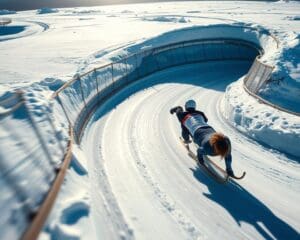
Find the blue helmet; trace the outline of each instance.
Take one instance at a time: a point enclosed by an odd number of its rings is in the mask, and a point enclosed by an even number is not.
[[[189,109],[195,109],[196,107],[196,102],[195,101],[191,99],[192,100],[188,100],[185,104],[185,108],[186,110]]]

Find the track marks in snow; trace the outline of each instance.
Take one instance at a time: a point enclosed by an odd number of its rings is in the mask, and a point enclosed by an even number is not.
[[[236,128],[232,125],[223,117],[222,112],[224,110],[222,104],[222,99],[218,99],[220,100],[211,104],[217,106],[217,109],[214,109],[215,113],[214,114],[218,116],[219,123],[221,123],[220,127],[221,126],[226,126],[227,133],[231,135],[233,140],[238,143],[239,147],[234,147],[234,151],[238,152],[241,161],[247,161],[247,165],[252,167],[258,171],[266,178],[272,181],[272,182],[284,185],[288,188],[292,188],[297,191],[300,181],[298,174],[300,165],[298,164],[283,154],[275,150],[270,149],[262,144],[258,150],[257,147],[258,143],[254,140],[249,138],[243,134],[243,132]],[[252,157],[250,162],[246,160],[250,158],[245,153],[247,149],[252,149],[252,155],[258,157]],[[262,162],[261,159],[267,159]]]
[[[163,230],[161,237],[171,237],[178,236],[174,232],[178,231],[182,237],[189,239],[197,239],[203,236],[189,218],[176,205],[175,201],[168,197],[166,192],[162,189],[157,181],[153,177],[149,171],[146,164],[143,160],[144,156],[143,147],[139,146],[140,137],[136,135],[139,131],[143,132],[144,126],[137,122],[141,120],[138,115],[144,116],[142,111],[144,103],[152,99],[155,94],[161,91],[160,85],[157,87],[148,89],[144,92],[137,93],[133,103],[129,97],[125,104],[131,103],[129,109],[124,110],[124,104],[119,105],[113,110],[105,124],[103,136],[104,155],[103,155],[109,180],[114,184],[112,190],[117,192],[117,199],[125,213],[125,217],[131,221],[134,226],[139,229],[142,222],[146,221],[149,229],[153,228],[154,232]],[[156,226],[148,220],[159,219],[161,223],[166,229]],[[149,119],[144,124],[148,126],[145,129],[152,125],[153,119]],[[138,201],[139,195],[143,195],[143,202]],[[166,94],[171,91],[169,85],[165,90]],[[130,203],[124,203],[124,199],[130,199]],[[141,210],[130,210],[133,207]],[[158,237],[154,234],[147,237]],[[122,146],[120,149],[112,146]],[[159,153],[164,149],[158,149]],[[109,137],[114,135],[114,139]],[[134,191],[134,193],[129,193],[129,191]],[[120,186],[125,181],[124,185]],[[116,170],[115,166],[118,166]]]
[[[143,149],[139,143],[139,139],[143,140],[138,136],[140,131],[136,126],[140,126],[139,122],[142,115],[140,111],[143,108],[139,107],[144,105],[142,101],[137,109],[132,113],[131,124],[129,127],[129,132],[133,134],[127,138],[131,139],[129,143],[131,147],[132,153],[137,166],[141,174],[145,180],[151,187],[155,195],[161,204],[164,208],[172,217],[178,224],[183,230],[187,232],[191,239],[198,239],[204,237],[201,233],[188,217],[176,206],[176,202],[169,197],[165,191],[161,188],[159,184],[152,176],[148,169],[146,164],[143,159],[146,157],[143,154]],[[153,115],[153,119],[149,119],[149,123],[157,122],[154,118],[157,118],[158,114],[154,111]],[[173,90],[168,87],[160,90],[166,94]],[[152,101],[153,97],[151,95],[143,101]],[[155,151],[163,152],[163,149],[159,147],[159,143],[157,145],[159,149],[155,149]],[[162,108],[156,107],[160,110]],[[158,130],[154,128],[153,131]],[[147,127],[151,128],[151,125]]]
[[[134,239],[134,235],[132,230],[129,226],[124,217],[121,210],[120,209],[117,201],[111,189],[109,182],[108,182],[106,173],[104,169],[97,169],[97,174],[99,178],[100,182],[101,188],[97,188],[97,190],[101,191],[104,202],[104,205],[106,209],[108,218],[112,225],[112,228],[115,229],[115,232],[120,234],[122,239],[131,240],[129,239]],[[97,206],[97,202],[96,204],[95,208]]]
[[[50,26],[46,23],[38,21],[28,21],[26,22],[30,22],[40,26],[41,28],[42,26],[43,32],[48,30]]]
[[[130,240],[134,239],[134,235],[132,230],[124,218],[117,201],[111,188],[106,171],[104,167],[104,163],[107,159],[103,155],[103,150],[102,146],[104,146],[102,135],[107,123],[107,118],[104,118],[104,122],[103,125],[96,129],[93,133],[94,135],[92,139],[95,140],[95,144],[92,145],[93,156],[98,156],[93,161],[90,166],[91,170],[92,183],[96,184],[92,187],[94,196],[91,198],[94,200],[92,203],[94,209],[97,209],[100,203],[95,201],[100,198],[103,203],[103,207],[105,212],[105,217],[104,221],[109,224],[110,231],[114,236],[114,238],[118,238],[126,240]],[[94,221],[97,222],[97,220]]]
[[[127,90],[128,97],[123,98],[118,95],[109,100],[110,108],[99,117],[98,128],[104,128],[95,132],[91,139],[99,139],[97,145],[101,147],[99,158],[94,161],[101,164],[101,169],[108,192],[103,194],[109,211],[117,205],[119,214],[123,217],[122,223],[127,224],[133,229],[136,239],[152,238],[171,239],[203,239],[208,238],[212,239],[249,238],[261,239],[267,230],[277,234],[273,220],[285,229],[289,226],[280,220],[280,216],[284,216],[285,201],[276,198],[278,192],[285,193],[293,205],[296,201],[294,191],[286,191],[284,185],[275,183],[263,177],[264,168],[269,169],[269,164],[263,157],[274,158],[271,153],[262,153],[260,146],[254,143],[250,150],[246,140],[221,121],[217,107],[220,96],[228,83],[239,76],[228,70],[226,64],[219,74],[214,71],[218,67],[214,64],[214,68],[205,68],[209,73],[198,79],[193,78],[194,74],[188,75],[190,68],[185,68],[185,74],[179,77],[180,73],[175,70],[173,74],[160,74],[150,77],[145,82],[157,83],[156,79],[169,82],[165,84],[158,84],[151,87],[147,84],[139,83],[129,88],[143,89],[132,95],[133,91]],[[249,174],[247,178],[242,181],[243,188],[233,185],[220,187],[198,170],[194,163],[187,157],[178,140],[179,131],[178,122],[168,113],[169,107],[183,103],[189,98],[196,98],[200,108],[208,115],[209,121],[215,128],[229,135],[234,144],[234,169],[238,172],[246,169]],[[255,216],[261,212],[262,218],[254,218],[250,216],[248,210],[237,204],[243,201],[249,205]],[[265,185],[278,188],[276,192],[265,193]],[[257,219],[262,221],[262,226],[268,228],[264,232],[256,223]],[[109,215],[110,221],[114,222],[119,215]],[[236,198],[232,200],[225,194],[234,194]],[[187,75],[189,79],[182,82],[173,79],[186,79]],[[271,211],[279,212],[278,219]],[[103,180],[99,180],[99,188],[102,188]],[[95,171],[99,173],[98,165],[94,165]],[[269,195],[275,199],[275,204],[269,199]],[[228,76],[224,76],[223,71],[228,71]],[[199,75],[203,74],[203,69],[199,69]],[[289,221],[293,222],[298,217],[294,217]],[[254,179],[250,176],[255,176],[255,183],[251,183]],[[274,170],[279,166],[276,162]],[[256,185],[259,181],[263,186]],[[111,205],[109,197],[113,199]]]
[[[9,30],[10,28],[15,29],[19,29],[19,31],[16,31],[10,35],[8,31],[7,34],[1,35],[0,38],[0,42],[5,41],[31,36],[39,34],[47,30],[50,27],[45,23],[33,21],[28,21],[24,20],[24,21],[20,19],[21,20],[15,21],[13,26],[8,26],[7,29]]]
[[[190,80],[191,85],[187,82],[181,87],[176,83],[172,88],[172,83],[155,85],[130,96],[128,99],[116,106],[111,111],[108,118],[105,122],[102,145],[104,149],[102,157],[104,163],[106,172],[113,191],[126,219],[130,221],[136,233],[143,223],[140,217],[147,218],[151,215],[152,219],[160,218],[161,226],[158,230],[171,232],[175,229],[180,230],[181,234],[175,237],[184,236],[190,239],[206,238],[207,231],[203,232],[198,228],[202,226],[197,219],[197,226],[194,222],[195,218],[190,211],[186,214],[187,203],[180,199],[180,203],[169,195],[169,188],[163,188],[157,175],[151,171],[156,169],[150,168],[149,163],[156,158],[157,164],[161,160],[172,165],[171,155],[165,153],[164,147],[158,144],[163,135],[161,127],[163,128],[160,116],[165,104],[171,106],[176,103],[180,104],[191,97],[210,93],[205,91],[200,87],[195,88],[193,81],[202,80],[196,77]],[[199,188],[190,183],[191,173],[181,161],[176,155],[177,166],[171,166],[175,178],[179,177],[185,179],[183,189],[193,189],[198,192]],[[135,210],[130,210],[130,204],[124,203],[124,199],[129,199],[132,203],[137,194],[129,194],[125,192],[132,190],[136,192],[142,191],[142,195],[148,195],[142,200],[145,202],[149,201],[152,203],[142,203],[141,206],[134,205]],[[219,79],[215,75],[215,80],[203,81],[202,86],[209,88],[215,85]],[[145,212],[139,215],[136,211],[140,208]],[[184,176],[181,170],[190,173],[188,177]],[[160,174],[164,174],[165,170],[159,170]],[[150,210],[156,212],[150,214],[146,212]],[[188,159],[189,164],[193,164],[192,160]],[[171,174],[168,174],[162,178],[167,178]],[[153,226],[146,220],[147,225]],[[198,72],[203,72],[203,69],[199,69]],[[199,211],[205,214],[204,209]],[[167,77],[163,74],[160,78]],[[161,101],[162,97],[167,101]],[[122,183],[126,178],[126,184]],[[175,184],[171,187],[176,188]],[[152,115],[148,113],[152,111]],[[158,207],[154,208],[158,203]]]

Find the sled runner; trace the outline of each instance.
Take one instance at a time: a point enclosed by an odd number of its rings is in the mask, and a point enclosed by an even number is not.
[[[229,176],[225,170],[220,167],[215,163],[207,156],[205,155],[203,156],[204,162],[202,163],[200,163],[198,159],[196,154],[190,149],[189,144],[186,144],[182,138],[180,138],[181,143],[182,143],[188,152],[188,155],[194,160],[195,160],[199,167],[206,173],[219,183],[224,184],[231,178],[238,180],[243,179],[246,174],[246,172],[242,172],[244,173],[239,177],[235,176]]]

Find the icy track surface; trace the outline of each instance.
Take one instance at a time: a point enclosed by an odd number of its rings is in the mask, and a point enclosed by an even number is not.
[[[277,153],[271,152],[240,134],[224,121],[219,111],[219,105],[226,87],[229,83],[240,78],[248,65],[242,63],[231,62],[227,63],[211,63],[192,65],[169,69],[152,75],[128,87],[105,103],[94,115],[85,132],[81,147],[86,156],[87,168],[90,186],[83,185],[89,191],[84,198],[89,202],[90,207],[81,222],[72,226],[82,239],[217,239],[299,239],[300,219],[300,193],[299,164]],[[207,114],[211,126],[229,136],[233,146],[233,168],[237,174],[247,170],[247,177],[238,183],[232,181],[226,185],[220,185],[205,175],[189,157],[179,141],[180,128],[176,118],[168,113],[171,107],[182,104],[189,98],[195,99],[200,109]],[[76,191],[80,192],[80,186],[76,185]],[[69,173],[73,179],[75,173]],[[221,166],[225,163],[217,161]]]

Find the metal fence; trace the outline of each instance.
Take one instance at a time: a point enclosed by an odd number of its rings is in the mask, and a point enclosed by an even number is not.
[[[80,142],[82,131],[86,123],[86,116],[93,112],[98,103],[102,101],[119,89],[150,74],[167,68],[182,65],[210,61],[221,61],[230,60],[249,61],[249,65],[262,50],[250,42],[231,39],[213,39],[209,40],[205,40],[189,41],[172,44],[144,51],[128,56],[109,64],[94,69],[84,74],[77,76],[66,84],[54,94],[53,98],[57,100],[57,108],[64,113],[68,122],[73,129],[76,141]]]
[[[255,98],[260,102],[267,105],[279,110],[296,116],[300,116],[300,113],[294,112],[278,106],[270,102],[263,98],[258,95],[259,90],[263,88],[267,82],[271,77],[274,66],[271,66],[260,61],[260,56],[258,56],[253,63],[245,78],[244,77],[244,82],[243,86],[247,93]]]
[[[270,77],[274,68],[274,67],[263,63],[259,60],[258,56],[253,63],[247,75],[244,79],[244,84],[248,90],[254,94],[257,94],[258,92],[264,85]]]

